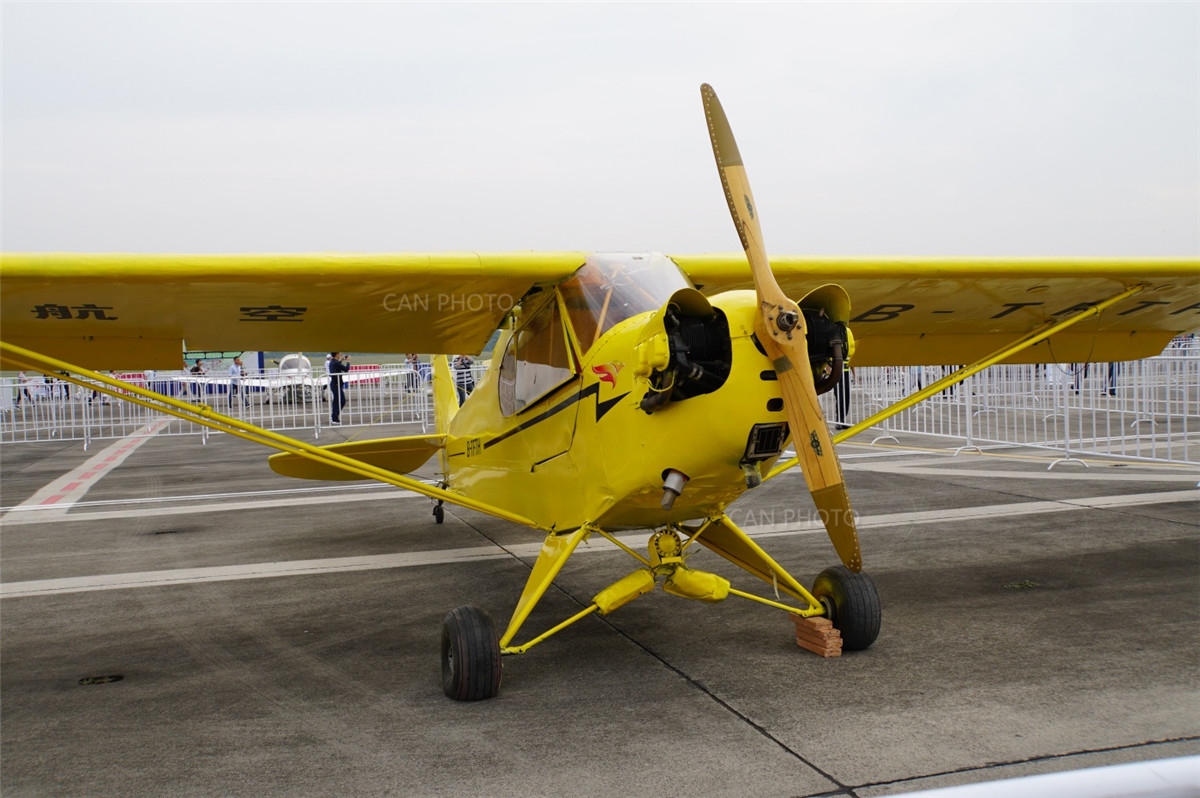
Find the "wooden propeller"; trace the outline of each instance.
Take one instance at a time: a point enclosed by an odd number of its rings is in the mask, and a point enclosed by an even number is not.
[[[798,305],[783,293],[771,270],[762,236],[758,212],[738,148],[726,116],[712,87],[703,83],[701,90],[711,142],[729,209],[750,264],[760,309],[756,333],[768,355],[772,359],[781,389],[792,438],[808,488],[829,536],[841,560],[851,571],[858,572],[862,566],[858,536],[841,469],[817,396],[808,355],[806,323]]]

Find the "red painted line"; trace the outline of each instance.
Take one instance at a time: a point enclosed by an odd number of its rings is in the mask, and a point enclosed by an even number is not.
[[[84,474],[80,476],[81,479],[90,479],[103,470],[102,468],[99,468]]]
[[[64,498],[65,496],[60,494],[49,498],[41,502],[41,505],[47,505],[55,503]]]
[[[78,481],[68,485],[63,488],[64,491],[73,491],[79,488],[83,483]]]

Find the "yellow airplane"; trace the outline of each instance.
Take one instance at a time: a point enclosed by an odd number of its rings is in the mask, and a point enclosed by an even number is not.
[[[506,629],[500,633],[487,613],[475,607],[454,608],[443,621],[443,690],[461,701],[492,697],[501,687],[501,655],[521,653],[590,613],[606,614],[658,587],[675,596],[712,602],[734,595],[782,609],[797,619],[798,639],[823,641],[822,653],[867,648],[880,632],[880,601],[866,573],[835,444],[995,363],[1112,361],[1149,357],[1200,321],[1200,259],[855,259],[767,257],[756,206],[736,143],[714,92],[705,84],[702,97],[721,182],[744,253],[736,255],[587,254],[574,252],[479,254],[139,255],[7,254],[0,265],[1,359],[8,368],[69,373],[129,399],[282,450],[269,461],[280,474],[313,479],[376,479],[433,497],[438,523],[446,501],[544,531],[545,542]],[[498,327],[501,332],[489,373],[460,408],[445,356],[435,359],[435,434],[316,447],[199,406],[118,383],[93,369],[176,367],[183,348],[229,349],[478,352]],[[842,565],[825,569],[807,589],[729,519],[724,510],[746,491],[798,464]],[[837,384],[849,362],[859,366],[966,364],[949,377],[832,436],[816,399]],[[589,607],[523,643],[516,636],[576,547],[594,534],[609,539],[636,560],[636,567],[596,595]],[[699,543],[790,597],[791,603],[764,598],[687,563]],[[405,475],[439,455],[443,482],[435,486]],[[615,532],[649,530],[645,552],[630,548]],[[798,456],[779,462],[790,441]]]

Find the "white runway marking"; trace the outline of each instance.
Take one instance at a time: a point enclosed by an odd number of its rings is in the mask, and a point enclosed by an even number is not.
[[[113,443],[90,458],[81,465],[46,485],[18,507],[23,508],[37,508],[44,511],[43,515],[63,517],[69,507],[79,501],[86,492],[102,477],[123,462],[154,435],[169,424],[169,420],[163,419],[147,427],[144,434],[127,436]]]
[[[857,518],[857,525],[860,530],[905,525],[919,525],[949,521],[969,521],[1053,513],[1087,509],[1107,509],[1168,503],[1200,502],[1200,489],[1121,495],[1112,495],[1087,498],[1024,502],[926,511],[916,511]],[[731,512],[730,518],[738,523],[745,522],[744,528],[750,536],[769,537],[814,532],[825,532],[819,519],[799,523],[785,519],[784,523],[761,523],[769,518],[769,512],[747,511],[745,518]],[[748,524],[756,518],[761,522],[755,525]]]
[[[352,485],[315,486],[303,488],[111,500],[81,503],[76,495],[71,502],[34,503],[34,499],[51,491],[50,487],[71,482],[70,474],[57,480],[21,505],[1,509],[0,528],[20,525],[67,521],[82,521],[203,514],[361,501],[395,500],[399,501],[426,498],[418,494],[375,483]],[[845,470],[908,475],[947,476],[951,470],[957,470],[956,476],[996,479],[1037,479],[1106,482],[1140,482],[1197,484],[1197,475],[1186,470],[1128,471],[1096,470],[1047,472],[1039,467],[1035,470],[987,470],[962,467],[968,461],[956,461],[943,455],[944,465],[933,466],[904,463],[855,462],[845,464]],[[137,509],[92,510],[91,507],[115,507],[192,502],[198,500],[230,499],[175,507],[150,506]],[[925,459],[932,453],[905,450],[896,453]],[[802,478],[800,469],[795,468],[783,474]],[[435,480],[422,480],[428,484],[436,484]],[[70,473],[82,472],[85,465]],[[868,458],[884,455],[865,454]],[[250,499],[259,496],[271,498]]]
[[[385,555],[168,570],[17,582],[0,584],[0,599],[110,590],[367,570],[411,567],[506,558],[515,555],[525,558],[534,558],[542,547],[539,542],[506,547],[489,546]],[[890,514],[859,518],[859,529],[867,529],[1073,511],[1200,501],[1200,490],[1188,490],[1050,501],[1042,501]],[[782,524],[745,525],[744,529],[752,538],[824,533],[818,519],[800,523],[785,520]],[[594,538],[576,552],[614,552],[617,548],[605,539]],[[619,536],[622,542],[637,550],[645,544],[646,532]],[[732,517],[736,523],[741,520],[735,513]]]
[[[940,466],[921,466],[902,463],[855,463],[846,465],[845,470],[916,476],[933,476],[984,477],[990,479],[1037,479],[1054,481],[1069,480],[1080,480],[1100,482],[1175,482],[1195,484],[1200,473],[1183,469],[1159,470],[1152,473],[1129,471],[1093,470],[1047,471],[1039,465],[1037,471],[1017,470],[987,470],[970,468],[966,461],[955,462],[951,460]],[[798,473],[800,469],[791,469]]]
[[[838,459],[844,462],[848,460],[901,457],[946,457],[946,452],[914,449],[883,449],[868,451],[862,451],[870,445],[865,444],[843,444],[842,447],[852,445],[856,447],[847,451],[842,448],[838,448]],[[794,449],[788,448],[780,455],[780,463],[795,458],[796,454]]]
[[[309,505],[387,500],[400,501],[416,499],[430,500],[420,494],[399,489],[340,495],[294,496],[286,498],[263,499],[244,501],[231,501],[189,505],[180,507],[151,507],[147,508],[51,514],[41,512],[16,515],[10,514],[0,520],[0,528],[5,529],[15,526],[53,522],[107,520],[146,517],[158,517],[278,508],[289,508]]]
[[[77,510],[94,507],[112,507],[219,499],[234,499],[261,496],[277,496],[336,491],[390,490],[394,486],[373,482],[366,484],[345,485],[311,486],[298,488],[202,494],[183,494],[168,496],[99,500],[75,502],[72,507]],[[0,513],[14,512],[19,513],[32,512],[47,509],[41,506],[28,506],[24,504],[12,506],[0,506]],[[431,480],[425,480],[426,484],[436,484]]]

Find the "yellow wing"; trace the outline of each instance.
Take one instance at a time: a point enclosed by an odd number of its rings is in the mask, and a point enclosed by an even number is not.
[[[1173,336],[1200,328],[1200,259],[1031,259],[805,258],[772,256],[773,273],[787,294],[797,299],[824,283],[838,283],[846,289],[853,304],[849,323],[857,345],[852,363],[859,366],[965,364],[997,349],[1055,317],[1062,317],[1111,297],[1132,286],[1146,283],[1146,289],[1103,313],[1018,354],[1008,362],[1074,362],[1135,359],[1158,354]],[[705,294],[753,287],[744,254],[730,255],[671,256]]]
[[[0,336],[11,343],[94,368],[179,368],[182,349],[396,352],[479,352],[507,310],[534,285],[554,285],[582,266],[586,252],[515,253],[229,255],[7,254],[0,259]],[[1200,327],[1200,259],[851,259],[771,257],[772,268],[786,294],[798,298],[824,283],[841,283],[852,298],[851,327],[857,342],[855,365],[966,364],[1054,318],[1113,296],[1132,284],[1148,285],[1140,294],[1016,356],[1019,362],[1069,362],[1132,359],[1157,354],[1172,336]],[[706,294],[753,287],[744,254],[684,255],[673,258]]]
[[[559,283],[585,262],[583,253],[335,254],[267,255],[5,254],[0,262],[0,333],[7,342],[93,368],[180,368],[183,349],[236,350],[473,353],[480,351],[504,315],[533,285]]]

